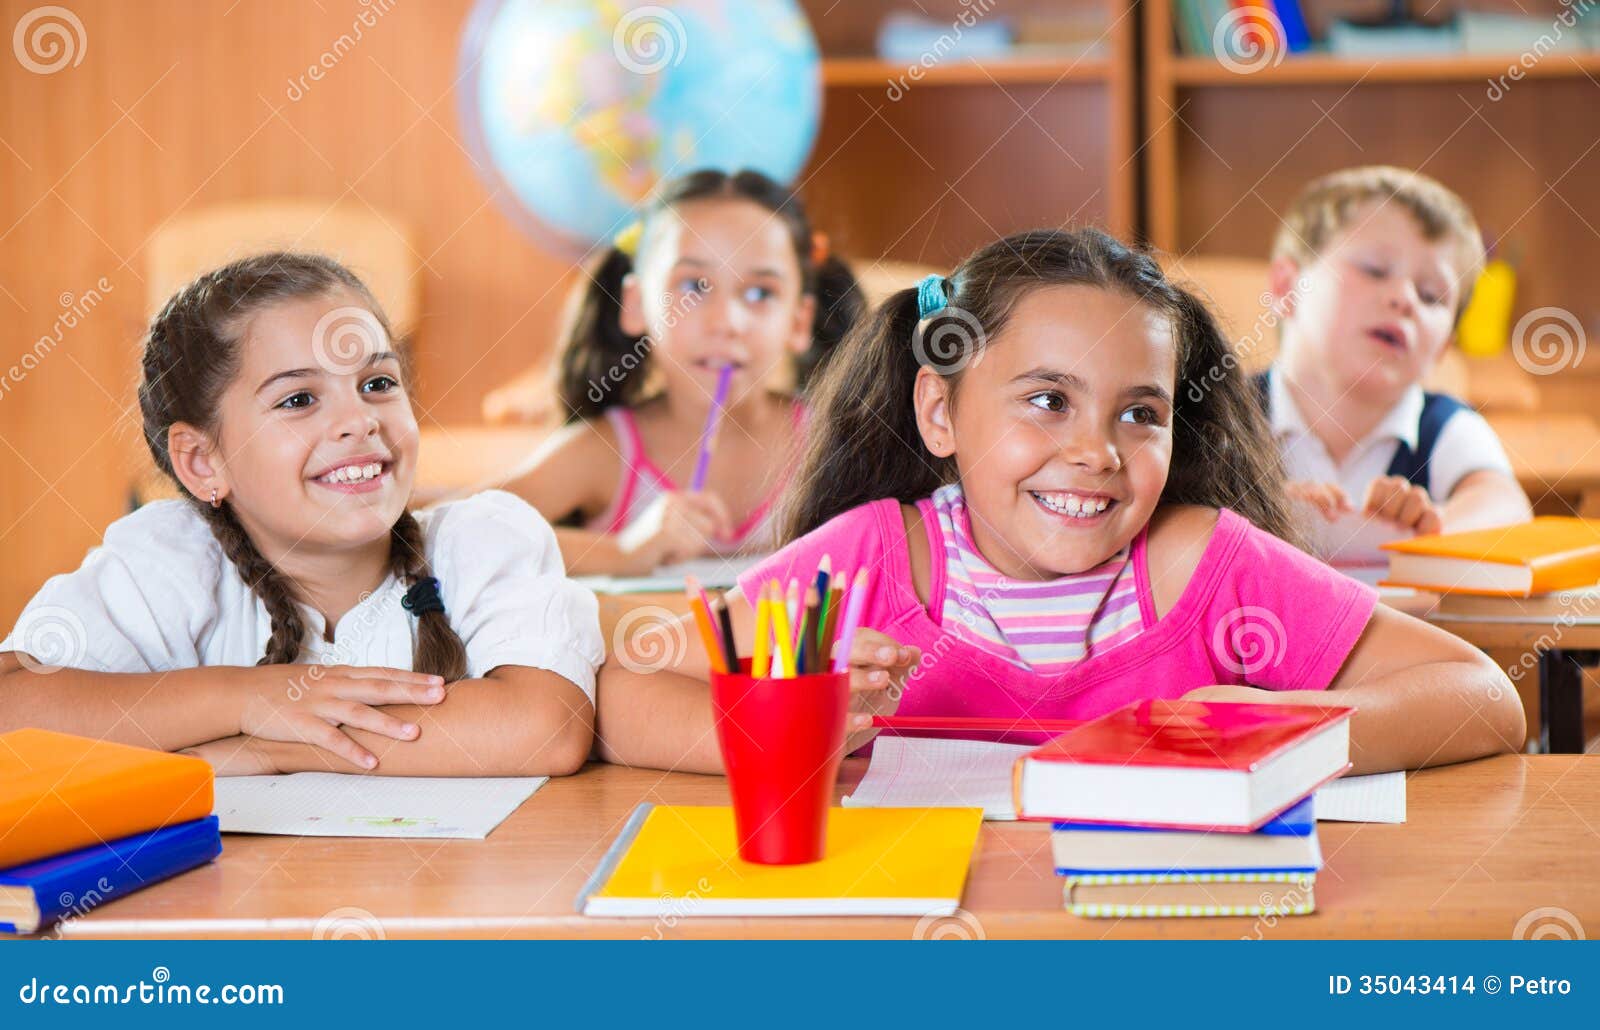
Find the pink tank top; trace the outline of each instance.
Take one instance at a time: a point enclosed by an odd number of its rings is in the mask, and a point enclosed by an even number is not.
[[[585,526],[588,530],[613,534],[620,533],[645,512],[661,494],[681,489],[649,457],[632,411],[626,407],[616,406],[605,410],[604,415],[612,426],[621,446],[622,473],[612,504]],[[779,490],[775,488],[735,529],[732,541],[712,543],[712,552],[719,555],[753,553],[770,550],[773,545],[772,530],[768,517]],[[795,404],[795,419],[797,430],[803,426],[803,409]]]

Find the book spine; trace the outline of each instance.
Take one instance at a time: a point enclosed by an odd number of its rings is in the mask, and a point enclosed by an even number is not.
[[[33,885],[42,928],[70,915],[82,915],[108,901],[112,901],[204,864],[216,858],[221,853],[221,841],[215,817],[208,817],[203,826],[197,826],[164,844],[152,844],[136,849],[118,849],[116,842],[95,850],[81,862]]]

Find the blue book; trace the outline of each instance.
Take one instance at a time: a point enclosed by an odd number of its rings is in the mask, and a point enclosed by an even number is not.
[[[1252,833],[1287,836],[1308,836],[1315,832],[1314,793],[1307,796],[1257,829]],[[1128,832],[1176,832],[1169,829],[1153,827],[1099,823],[1088,823],[1057,821],[1052,824],[1055,831]]]
[[[1323,863],[1315,830],[1313,795],[1309,796],[1253,832],[1243,833],[1175,830],[1137,826],[1065,822],[1053,823],[1052,850],[1057,874],[1065,876],[1106,875],[1176,876],[1229,874],[1314,873]]]
[[[221,854],[221,841],[217,816],[212,816],[138,834],[0,870],[0,932],[32,933],[66,916],[86,914],[91,909],[208,862]]]
[[[1272,5],[1284,30],[1285,44],[1288,51],[1292,53],[1302,52],[1310,48],[1311,39],[1302,8],[1299,0],[1273,0]]]

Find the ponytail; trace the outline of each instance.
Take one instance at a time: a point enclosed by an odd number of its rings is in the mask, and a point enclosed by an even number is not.
[[[780,516],[782,541],[799,538],[839,514],[871,501],[891,496],[906,504],[955,479],[955,461],[934,456],[922,446],[912,394],[919,365],[914,339],[919,329],[917,289],[897,291],[833,354],[814,385],[808,438]]]
[[[803,392],[807,391],[812,380],[820,371],[829,357],[866,312],[866,298],[851,268],[839,257],[830,253],[814,266],[810,291],[816,305],[811,348],[797,359],[797,386]]]
[[[568,316],[556,365],[557,397],[565,424],[599,417],[610,406],[636,407],[643,399],[648,383],[646,368],[650,343],[647,337],[633,337],[624,332],[620,323],[621,298],[624,278],[633,271],[633,259],[621,249],[613,245],[587,271],[587,281]]]

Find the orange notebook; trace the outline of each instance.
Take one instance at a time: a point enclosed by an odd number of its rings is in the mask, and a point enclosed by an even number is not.
[[[0,869],[56,854],[208,816],[213,809],[213,770],[201,759],[37,729],[24,729],[0,734]]]
[[[1600,582],[1600,521],[1568,517],[1541,517],[1521,525],[1413,538],[1382,545],[1390,554],[1390,575],[1379,585],[1408,587],[1438,592],[1521,597],[1593,586]]]

